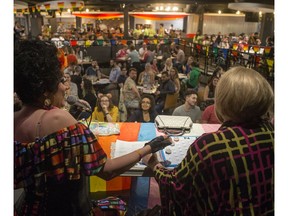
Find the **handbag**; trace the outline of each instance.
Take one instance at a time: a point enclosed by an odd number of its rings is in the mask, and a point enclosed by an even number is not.
[[[175,135],[179,136],[184,134],[185,133],[189,133],[192,127],[193,123],[190,117],[186,116],[181,116],[161,115],[157,115],[155,119],[155,124],[158,131],[163,132],[166,134],[171,135]]]

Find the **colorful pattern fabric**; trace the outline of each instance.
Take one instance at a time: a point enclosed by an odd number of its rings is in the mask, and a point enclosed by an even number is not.
[[[269,122],[259,123],[238,125],[230,123],[223,124],[218,131],[204,134],[193,143],[191,145],[184,160],[173,170],[169,170],[162,168],[157,168],[154,173],[160,188],[162,211],[162,216],[174,215],[176,211],[180,215],[274,215],[274,128]]]
[[[65,128],[39,139],[32,143],[21,143],[14,140],[14,189],[24,187],[26,194],[25,200],[21,209],[20,215],[87,215],[91,209],[92,204],[88,200],[87,182],[86,176],[94,175],[100,171],[106,161],[107,157],[94,135],[85,125],[81,123],[76,124]]]

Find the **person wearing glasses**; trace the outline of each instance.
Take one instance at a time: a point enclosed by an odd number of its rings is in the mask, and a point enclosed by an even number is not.
[[[14,209],[14,215],[28,216],[51,215],[98,215],[94,203],[90,200],[88,186],[88,176],[95,175],[105,180],[109,180],[130,169],[146,155],[164,148],[172,143],[167,136],[159,136],[146,143],[145,146],[123,156],[111,159],[105,153],[92,131],[84,124],[78,121],[68,112],[62,108],[65,104],[65,92],[67,88],[59,60],[57,56],[57,48],[52,44],[37,40],[22,40],[14,43],[14,90],[23,104],[21,109],[14,113],[14,141],[13,145],[14,155],[14,189],[24,188],[25,195],[19,207]],[[108,98],[103,96],[101,103],[105,104]],[[110,112],[109,107],[106,111]]]
[[[148,94],[143,94],[139,103],[139,105],[140,109],[136,110],[128,119],[127,122],[150,122],[154,123],[154,121],[157,115],[158,115],[155,109],[155,101],[153,96]]]
[[[119,120],[119,111],[118,107],[114,105],[111,98],[112,98],[112,95],[108,93],[109,94],[98,94],[98,101],[93,113],[92,114],[92,120],[94,120],[102,122],[118,122]]]

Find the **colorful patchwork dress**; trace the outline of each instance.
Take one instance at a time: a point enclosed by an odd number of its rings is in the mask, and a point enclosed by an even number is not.
[[[86,126],[81,123],[77,123],[41,138],[37,138],[34,143],[21,143],[14,140],[14,188],[24,188],[25,192],[25,199],[20,209],[15,215],[62,215],[91,215],[92,205],[89,199],[89,193],[88,176],[97,174],[101,170],[107,159],[107,157],[94,135]]]

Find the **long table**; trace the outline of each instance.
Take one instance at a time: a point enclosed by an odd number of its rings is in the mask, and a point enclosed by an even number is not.
[[[125,141],[145,141],[150,140],[157,136],[163,134],[156,130],[154,123],[132,123],[124,122],[119,124],[120,134],[116,135],[104,136],[98,136],[98,140],[101,146],[109,158],[111,157],[111,145],[116,142],[117,139]],[[123,177],[117,177],[109,181],[103,180],[95,176],[90,177],[90,192],[106,191],[129,190],[131,185],[131,176],[151,176],[151,172],[149,170],[141,168],[133,167],[128,171],[122,174]],[[200,124],[194,123],[192,128],[189,134],[184,134],[184,136],[199,136],[203,134],[203,133],[215,131],[219,128],[220,125],[204,124]]]

